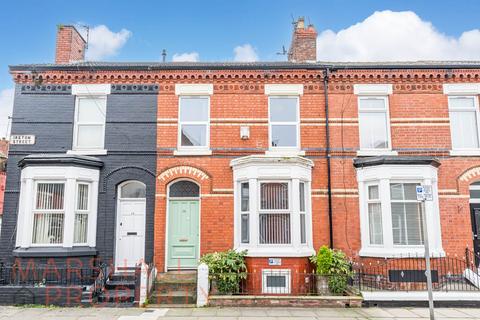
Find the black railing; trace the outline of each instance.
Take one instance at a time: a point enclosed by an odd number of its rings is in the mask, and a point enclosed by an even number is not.
[[[317,295],[332,295],[332,293],[324,291],[320,292],[317,289],[317,282],[323,282],[328,283],[328,277],[324,277],[323,280],[318,278],[317,275],[310,273],[299,273],[292,270],[288,272],[281,270],[272,269],[267,272],[262,272],[242,273],[241,275],[234,273],[230,273],[210,274],[210,294],[215,295],[296,295],[300,296]]]
[[[60,267],[47,265],[28,265],[24,266],[12,265],[7,265],[0,263],[0,286],[29,286],[33,287],[52,286],[85,286],[94,284],[102,268],[82,268],[63,266]]]
[[[427,290],[425,258],[418,256],[410,256],[406,256],[392,259],[377,260],[373,259],[369,262],[353,263],[354,275],[354,285],[361,291],[423,291]],[[476,263],[475,255],[467,249],[464,256],[431,256],[431,269],[433,290],[438,291],[480,291],[480,277]]]

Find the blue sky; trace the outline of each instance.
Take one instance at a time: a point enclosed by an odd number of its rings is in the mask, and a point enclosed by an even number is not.
[[[290,41],[292,16],[306,16],[307,22],[313,23],[319,32],[319,57],[323,60],[378,60],[459,59],[480,60],[480,48],[475,44],[480,42],[478,15],[480,11],[480,0],[451,1],[347,0],[328,1],[310,0],[255,0],[150,1],[64,1],[3,1],[0,13],[0,36],[3,43],[0,53],[0,93],[14,86],[7,69],[10,64],[53,62],[55,41],[56,25],[61,23],[65,24],[84,23],[92,27],[105,26],[103,30],[97,29],[98,53],[93,55],[95,59],[122,61],[160,61],[163,47],[169,52],[166,60],[187,53],[183,58],[205,61],[221,61],[238,59],[275,60],[286,58],[276,54],[284,44],[288,48]],[[0,96],[0,118],[5,107],[5,97]],[[113,41],[112,47],[103,49],[104,35],[108,41]],[[391,48],[402,43],[404,51]],[[463,32],[475,30],[461,39]],[[381,15],[372,16],[376,11],[385,12]],[[399,15],[403,11],[411,11],[409,15]]]

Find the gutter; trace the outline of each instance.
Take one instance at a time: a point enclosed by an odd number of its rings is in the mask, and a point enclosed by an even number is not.
[[[329,121],[329,114],[328,91],[328,79],[330,70],[327,66],[324,70],[324,94],[325,102],[326,134],[326,148],[327,170],[327,184],[328,206],[329,228],[329,246],[332,250],[334,248],[333,227],[332,199],[331,176],[331,165],[330,144]]]

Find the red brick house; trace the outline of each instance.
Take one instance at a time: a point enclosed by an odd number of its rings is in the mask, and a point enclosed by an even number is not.
[[[284,286],[274,292],[287,294],[298,292],[300,284],[299,274],[311,272],[309,257],[323,244],[342,250],[352,259],[366,264],[392,258],[422,257],[424,238],[420,205],[416,199],[415,187],[420,184],[432,185],[433,201],[426,202],[425,211],[431,250],[435,257],[464,256],[467,247],[478,253],[477,221],[480,210],[480,128],[479,120],[480,62],[402,62],[382,63],[316,62],[316,30],[299,20],[295,28],[287,62],[226,63],[93,63],[71,61],[80,59],[72,51],[79,51],[77,43],[62,43],[57,48],[57,64],[14,66],[10,70],[18,86],[32,83],[93,86],[103,84],[114,86],[156,86],[156,128],[156,179],[153,229],[153,246],[147,244],[138,252],[142,257],[150,255],[158,270],[195,269],[202,254],[229,249],[248,250],[248,272],[260,275],[258,291],[265,294],[272,293],[268,278],[276,269],[284,278]]]

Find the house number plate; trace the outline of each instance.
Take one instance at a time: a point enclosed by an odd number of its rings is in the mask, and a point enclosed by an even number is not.
[[[282,265],[282,261],[281,258],[268,258],[268,262],[269,266],[280,266]]]

